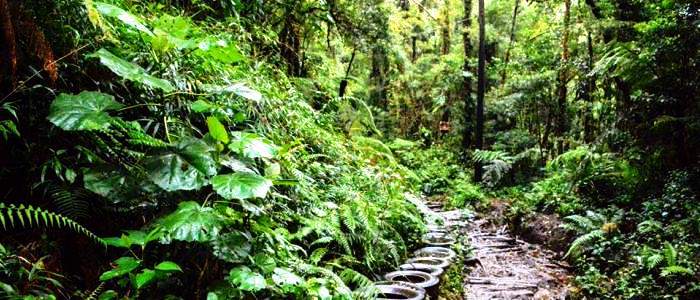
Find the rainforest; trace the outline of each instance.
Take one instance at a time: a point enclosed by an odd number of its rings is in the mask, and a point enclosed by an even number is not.
[[[0,0],[0,299],[443,299],[700,299],[700,3],[692,0]]]

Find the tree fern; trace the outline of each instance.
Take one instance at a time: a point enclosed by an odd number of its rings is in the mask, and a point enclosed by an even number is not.
[[[483,164],[484,174],[484,179],[487,184],[491,186],[496,184],[509,172],[512,167],[512,165],[515,161],[515,158],[506,152],[502,151],[475,150],[471,159],[475,162]]]
[[[9,204],[0,203],[0,223],[6,231],[8,227],[17,228],[24,228],[33,226],[40,227],[45,227],[68,228],[76,232],[80,233],[105,246],[107,246],[104,240],[73,220],[62,215],[29,206]]]

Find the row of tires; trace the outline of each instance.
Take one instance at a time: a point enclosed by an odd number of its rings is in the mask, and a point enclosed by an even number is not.
[[[425,247],[415,251],[412,258],[407,259],[404,264],[399,266],[399,270],[384,274],[385,281],[376,282],[375,285],[379,292],[377,299],[399,299],[420,300],[424,299],[437,300],[442,277],[448,267],[458,259],[455,251],[451,249],[455,243],[455,239],[449,235],[447,228],[436,224],[428,225],[428,233],[424,235],[422,241]],[[435,209],[441,209],[441,204],[428,204],[428,208]],[[426,214],[432,211],[426,210]]]

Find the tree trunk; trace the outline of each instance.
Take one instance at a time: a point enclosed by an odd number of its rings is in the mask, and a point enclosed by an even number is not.
[[[299,27],[294,21],[292,16],[288,14],[283,28],[279,35],[280,53],[286,62],[288,75],[295,77],[300,77],[304,74],[302,58],[300,54],[301,50],[301,36]]]
[[[467,156],[467,152],[471,146],[472,136],[472,118],[471,118],[473,110],[472,99],[472,75],[468,76],[463,76],[464,81],[463,86],[464,112],[464,125],[462,139],[462,145],[465,159]],[[462,23],[462,31],[464,54],[464,60],[463,71],[467,74],[473,73],[469,62],[469,58],[473,50],[468,30],[471,25],[470,15],[471,17],[472,0],[463,0],[464,10],[464,15]]]
[[[568,44],[569,36],[570,8],[571,0],[565,0],[564,3],[565,8],[564,12],[563,29],[561,41],[561,45],[562,53],[558,77],[557,100],[557,122],[556,129],[557,139],[559,140],[557,149],[559,154],[564,153],[564,135],[567,130],[568,125],[567,108],[567,96],[568,92],[567,88],[568,78],[569,77],[568,72],[569,50]]]
[[[451,44],[450,41],[450,16],[449,12],[450,6],[450,1],[446,0],[443,5],[443,8],[441,12],[441,53],[443,55],[447,55],[449,52]]]
[[[505,83],[507,75],[507,67],[509,63],[510,55],[515,39],[516,27],[516,23],[520,0],[515,0],[511,25],[510,34],[510,38],[508,47],[505,54],[504,61],[504,66],[501,75],[501,80],[500,84],[502,87]]]
[[[354,61],[356,54],[356,48],[354,48],[351,57],[346,70],[345,78],[341,80],[339,90],[339,98],[343,98],[348,84],[348,80],[352,65]]]
[[[415,61],[417,57],[417,35],[416,37],[415,35],[411,37],[412,41],[412,49],[411,58],[411,62],[415,62]]]
[[[17,47],[11,14],[9,4],[6,0],[0,0],[0,26],[2,35],[0,39],[0,90],[6,90],[8,91],[15,87],[16,82],[17,60]]]
[[[593,124],[591,107],[593,94],[595,90],[596,80],[594,75],[587,75],[583,92],[582,99],[586,104],[587,108],[583,110],[583,126],[584,134],[583,138],[586,143],[589,143],[593,141],[594,124]],[[586,72],[590,72],[593,68],[594,58],[593,43],[590,31],[587,34],[587,48],[588,56]]]
[[[386,49],[381,43],[373,47],[371,53],[371,71],[369,76],[370,78],[370,103],[385,110],[389,110],[387,98],[387,87],[388,83],[387,74],[389,71],[389,64]]]
[[[483,149],[484,111],[484,99],[486,79],[485,78],[485,57],[486,53],[485,44],[485,31],[484,8],[484,0],[478,0],[479,8],[479,13],[478,17],[479,25],[479,42],[478,65],[478,79],[477,96],[476,119],[476,149]],[[481,182],[483,173],[481,164],[478,163],[474,165],[475,171],[474,178],[475,182]]]

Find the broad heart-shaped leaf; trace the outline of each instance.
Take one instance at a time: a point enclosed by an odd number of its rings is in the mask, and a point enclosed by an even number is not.
[[[165,234],[162,239],[162,243],[169,243],[171,239],[192,242],[206,242],[215,239],[218,235],[223,226],[227,224],[227,220],[214,209],[210,207],[203,207],[197,203],[192,201],[180,202],[176,211],[162,218],[156,222],[163,230]]]
[[[225,144],[229,143],[229,137],[226,129],[224,125],[214,116],[208,116],[207,119],[207,124],[209,131],[210,135],[215,139]]]
[[[276,267],[276,263],[275,259],[268,255],[261,253],[259,253],[255,255],[253,259],[256,265],[256,266],[260,268],[264,274],[271,273]]]
[[[94,4],[96,9],[103,15],[116,18],[128,25],[151,36],[154,34],[144,25],[139,21],[137,17],[130,13],[118,7],[113,5],[100,2],[95,2]]]
[[[149,75],[143,68],[138,65],[122,59],[105,49],[103,48],[87,57],[95,57],[99,58],[101,63],[106,66],[120,77],[143,84],[152,88],[158,88],[166,92],[170,92],[175,90],[175,87],[169,81]]]
[[[185,138],[172,147],[155,155],[148,157],[145,165],[150,178],[153,182],[166,191],[187,190],[197,189],[203,186],[206,182],[206,178],[216,174],[216,164],[211,152],[215,150],[204,141],[192,138]]]
[[[247,267],[243,266],[231,270],[229,274],[229,281],[235,286],[242,290],[247,291],[255,292],[263,289],[266,287],[266,283],[264,277],[258,273],[252,271]]]
[[[99,279],[102,281],[105,281],[122,276],[129,273],[138,267],[141,263],[141,261],[136,259],[132,257],[122,257],[114,261],[117,266],[113,269],[102,274]]]
[[[230,149],[248,158],[273,158],[277,152],[277,147],[274,145],[266,142],[259,136],[253,133],[236,131],[237,132],[232,132],[232,140],[229,146]]]
[[[105,111],[120,109],[123,105],[115,101],[113,96],[98,92],[88,91],[84,91],[76,95],[61,93],[54,100],[51,105],[48,120],[55,125],[65,130],[98,130],[108,128],[112,119]]]
[[[257,174],[245,173],[233,173],[235,174],[217,175],[211,179],[212,186],[219,195],[229,200],[234,199],[264,198],[272,185],[272,181]]]

